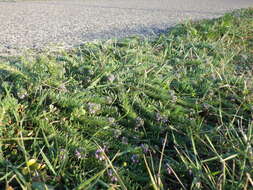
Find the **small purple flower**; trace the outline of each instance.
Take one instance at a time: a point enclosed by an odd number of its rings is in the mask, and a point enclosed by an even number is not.
[[[115,177],[114,173],[112,169],[109,169],[107,172],[108,175],[112,183],[113,182],[117,182],[118,181],[116,175]]]
[[[75,156],[79,159],[81,159],[81,153],[80,152],[76,150],[75,152]]]
[[[113,74],[112,74],[110,74],[107,78],[108,81],[112,83],[112,81],[113,83],[116,78]]]
[[[117,139],[118,138],[120,137],[122,133],[120,129],[115,129],[114,131],[114,135]]]
[[[108,121],[110,124],[114,124],[115,122],[115,118],[111,117],[110,118],[109,116]]]
[[[98,112],[99,110],[100,112],[101,106],[100,104],[92,103],[88,103],[88,109],[89,113],[94,114]]]
[[[111,177],[113,176],[113,170],[111,169],[110,168],[107,172],[108,176]]]
[[[131,159],[133,163],[139,163],[139,156],[135,154],[133,155],[132,155]]]
[[[141,147],[144,153],[147,153],[149,150],[149,146],[146,144],[141,144]]]
[[[104,155],[103,154],[103,150],[99,149],[97,151],[96,149],[95,156],[96,158],[101,161],[105,159]]]
[[[164,123],[168,123],[168,119],[164,116],[163,116],[158,112],[157,112],[155,117],[157,122],[160,122],[166,124]]]
[[[59,156],[60,159],[62,160],[66,159],[67,155],[67,150],[65,149],[60,149]]]
[[[106,150],[107,152],[107,147],[103,147],[105,148],[100,148],[96,150],[95,155],[95,156],[98,160],[102,161],[106,159],[105,154]]]
[[[144,126],[144,121],[141,117],[137,117],[135,120],[135,130],[139,130],[137,129]]]
[[[112,182],[117,182],[118,180],[116,176],[112,176],[111,179]]]
[[[86,155],[84,150],[82,149],[76,149],[75,151],[75,155],[78,159],[85,158]]]

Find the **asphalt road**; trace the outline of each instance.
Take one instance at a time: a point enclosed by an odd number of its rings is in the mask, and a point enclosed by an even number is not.
[[[57,0],[35,1],[10,1],[6,0],[4,2],[0,0],[0,53],[11,53],[28,48],[42,48],[58,44],[66,47],[70,47],[89,41],[96,39],[106,39],[114,37],[119,38],[134,35],[150,35],[164,31],[175,24],[188,19],[196,19],[217,17],[228,11],[235,9],[253,6],[253,0]]]

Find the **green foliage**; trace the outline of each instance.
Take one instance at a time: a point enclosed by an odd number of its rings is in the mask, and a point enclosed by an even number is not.
[[[201,21],[179,25],[166,34],[161,35],[152,41],[135,37],[98,43],[89,43],[71,51],[48,56],[23,57],[10,61],[0,61],[0,189],[15,187],[26,189],[158,189],[246,189],[252,188],[253,158],[253,134],[253,96],[252,77],[253,45],[252,41],[253,19],[253,9],[247,9],[234,12],[218,19]]]

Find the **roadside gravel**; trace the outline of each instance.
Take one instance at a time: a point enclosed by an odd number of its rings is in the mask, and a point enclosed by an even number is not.
[[[0,1],[0,55],[11,54],[15,54],[26,49],[40,49],[48,47],[60,46],[66,48],[78,45],[84,42],[98,39],[119,38],[134,35],[143,35],[145,36],[160,33],[177,23],[189,19],[197,19],[218,17],[227,11],[235,9],[248,7],[253,5],[253,0],[194,0],[138,0],[74,0],[20,1]]]

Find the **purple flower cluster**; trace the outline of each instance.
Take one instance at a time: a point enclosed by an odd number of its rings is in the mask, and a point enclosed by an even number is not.
[[[60,159],[62,160],[66,159],[67,155],[67,153],[68,153],[66,149],[60,149],[59,156]]]
[[[149,146],[146,144],[141,144],[141,147],[144,153],[147,153],[149,150]]]
[[[95,155],[96,159],[100,160],[101,161],[102,161],[106,159],[105,152],[107,152],[107,147],[102,147],[104,148],[100,148],[96,150]]]
[[[131,156],[131,161],[134,163],[139,163],[139,156],[135,154]]]
[[[168,119],[164,116],[159,113],[158,111],[155,116],[156,121],[158,122],[165,123],[163,124],[168,123]]]
[[[112,169],[109,169],[107,172],[109,179],[110,177],[111,182],[115,183],[116,182],[118,181],[117,177],[112,173],[114,173]]]
[[[116,129],[115,128],[114,133],[115,138],[119,138],[120,137],[122,133],[120,129]]]
[[[86,156],[85,150],[81,148],[75,150],[75,156],[79,159],[87,157]]]
[[[144,126],[144,121],[141,117],[137,117],[135,120],[135,129],[139,129],[137,128],[142,127]]]
[[[107,75],[107,80],[112,83],[112,81],[113,83],[116,78],[115,75],[111,74],[108,76]]]
[[[114,123],[115,125],[115,118],[112,117],[108,117],[108,122],[113,125]]]
[[[88,110],[90,114],[94,114],[101,110],[101,105],[100,104],[92,103],[88,103]]]

